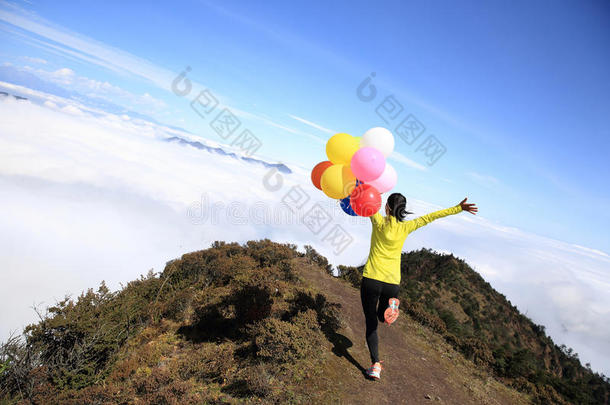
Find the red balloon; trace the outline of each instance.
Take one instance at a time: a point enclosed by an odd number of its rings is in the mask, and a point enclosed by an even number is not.
[[[378,212],[381,206],[381,196],[377,189],[369,184],[361,184],[353,190],[350,196],[350,203],[354,212],[360,216],[369,217]]]
[[[322,190],[320,183],[322,175],[327,168],[333,165],[330,161],[324,161],[319,163],[313,168],[313,169],[311,173],[311,178],[312,182],[316,188]]]

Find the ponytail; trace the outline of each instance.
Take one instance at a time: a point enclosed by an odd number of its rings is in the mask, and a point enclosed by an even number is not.
[[[407,203],[406,199],[402,194],[398,193],[394,193],[389,196],[387,201],[390,211],[390,215],[394,216],[397,220],[401,222],[405,220],[407,215],[413,213],[406,210],[406,203]]]

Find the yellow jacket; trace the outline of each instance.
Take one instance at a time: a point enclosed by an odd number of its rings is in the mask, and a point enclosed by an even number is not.
[[[369,255],[363,271],[363,276],[369,278],[393,284],[400,284],[401,275],[400,268],[401,255],[403,245],[408,234],[436,219],[450,215],[457,214],[463,210],[459,204],[453,207],[433,212],[411,220],[400,222],[394,216],[390,215],[383,217],[379,212],[371,216],[372,228],[371,242]]]

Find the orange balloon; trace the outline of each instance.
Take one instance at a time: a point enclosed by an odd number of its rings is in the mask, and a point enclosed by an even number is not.
[[[328,161],[325,161],[318,163],[313,169],[311,173],[311,178],[312,182],[316,188],[322,190],[320,182],[321,181],[321,177],[325,170],[329,167],[333,165],[332,162]]]

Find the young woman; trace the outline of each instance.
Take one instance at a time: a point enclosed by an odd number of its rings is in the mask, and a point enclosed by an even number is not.
[[[366,338],[370,353],[372,364],[366,373],[370,378],[379,379],[382,368],[378,353],[378,340],[377,329],[378,321],[391,324],[397,319],[399,300],[397,299],[401,275],[400,270],[401,253],[403,245],[408,234],[436,219],[466,211],[475,214],[478,210],[475,204],[466,204],[467,198],[453,207],[433,212],[409,221],[405,221],[406,215],[411,213],[406,211],[406,198],[401,194],[395,193],[390,195],[385,206],[386,216],[382,217],[379,212],[370,217],[372,224],[372,232],[369,256],[364,268],[361,286],[361,299],[366,322]]]

